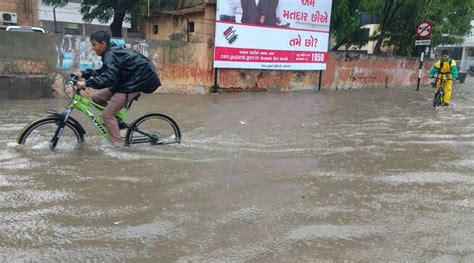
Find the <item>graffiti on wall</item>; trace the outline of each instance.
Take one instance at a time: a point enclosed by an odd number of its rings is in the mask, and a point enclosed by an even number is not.
[[[100,68],[102,64],[101,58],[95,54],[90,45],[90,38],[86,36],[82,36],[64,35],[56,47],[57,53],[57,68],[64,70],[77,69],[83,70]],[[112,39],[111,41],[118,45],[129,47],[148,57],[149,51],[149,45],[144,41],[142,41],[137,44],[132,45],[126,44],[123,39]]]
[[[149,51],[148,53],[149,47],[148,43],[145,42],[147,41],[141,41],[137,44],[133,45],[133,49],[138,52],[147,57],[149,57]]]
[[[56,48],[57,52],[57,68],[65,70],[74,69],[82,69],[80,70],[100,68],[102,64],[101,60],[90,47],[89,37],[81,36],[64,35],[60,41]]]

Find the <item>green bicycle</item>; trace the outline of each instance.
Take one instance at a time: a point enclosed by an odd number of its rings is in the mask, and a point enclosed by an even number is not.
[[[101,113],[106,108],[95,103],[80,94],[80,89],[74,88],[79,78],[75,75],[71,75],[70,84],[72,85],[73,95],[68,97],[69,103],[61,113],[55,110],[46,110],[49,116],[32,122],[25,127],[20,133],[17,139],[17,143],[21,145],[27,145],[34,148],[41,148],[48,145],[50,149],[76,147],[83,144],[86,132],[81,123],[71,116],[71,112],[76,109],[85,114],[85,115],[98,130],[105,140],[109,141],[109,135],[99,114],[94,114],[94,112]],[[175,121],[170,117],[161,113],[150,113],[140,116],[130,124],[124,123],[128,115],[128,111],[134,100],[138,100],[139,95],[128,103],[127,107],[117,114],[120,130],[126,129],[125,141],[125,145],[138,144],[163,145],[180,143],[181,139],[181,134],[180,129]]]

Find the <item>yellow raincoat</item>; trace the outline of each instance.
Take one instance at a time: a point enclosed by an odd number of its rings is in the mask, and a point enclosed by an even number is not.
[[[432,78],[437,72],[439,76],[441,74],[443,75],[436,79],[435,88],[437,89],[441,83],[441,78],[447,78],[444,90],[444,103],[449,104],[451,99],[452,93],[453,78],[456,79],[458,78],[458,73],[455,60],[450,58],[446,61],[438,60],[428,75]]]

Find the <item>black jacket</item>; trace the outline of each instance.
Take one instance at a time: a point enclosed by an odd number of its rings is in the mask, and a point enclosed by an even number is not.
[[[277,17],[276,10],[278,6],[279,2],[279,0],[260,0],[259,3],[259,10],[264,17],[265,15],[265,21],[264,19],[263,25],[270,26],[276,26],[277,24]]]
[[[87,79],[86,86],[97,89],[110,88],[111,91],[115,93],[128,93],[146,90],[151,85],[155,85],[160,86],[161,84],[156,73],[156,68],[150,60],[141,54],[133,50],[122,47],[112,43],[102,56],[102,60],[103,64],[101,68],[97,70],[91,70],[83,71],[83,77]]]
[[[242,13],[241,22],[241,23],[246,24],[259,24],[260,22],[261,13],[259,9],[257,7],[255,0],[241,0]]]

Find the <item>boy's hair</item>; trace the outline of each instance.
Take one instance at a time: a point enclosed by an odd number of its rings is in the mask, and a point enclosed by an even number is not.
[[[98,31],[90,35],[90,41],[94,40],[99,43],[102,42],[104,42],[108,45],[106,46],[110,46],[110,41],[111,37],[109,33],[105,31]]]
[[[442,55],[449,55],[450,53],[448,50],[444,50],[442,53]]]

